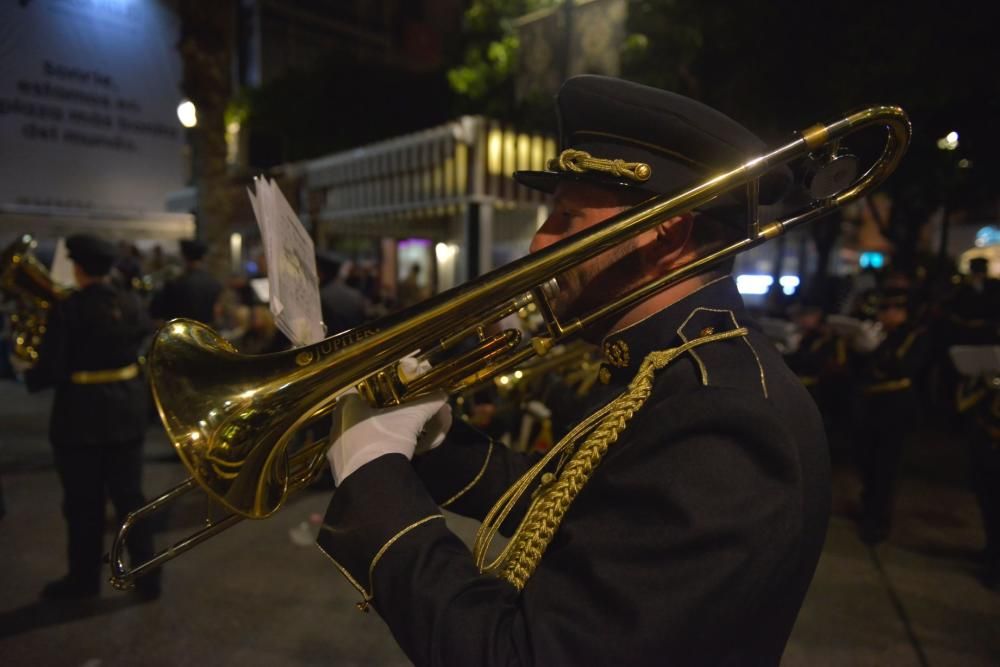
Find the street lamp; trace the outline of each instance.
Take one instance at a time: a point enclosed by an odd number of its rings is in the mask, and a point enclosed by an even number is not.
[[[196,108],[193,102],[185,99],[177,106],[177,116],[182,125],[186,128],[194,128],[197,124],[197,115]]]
[[[957,149],[959,144],[959,134],[955,131],[951,131],[944,137],[937,140],[937,147],[942,150],[952,151]]]

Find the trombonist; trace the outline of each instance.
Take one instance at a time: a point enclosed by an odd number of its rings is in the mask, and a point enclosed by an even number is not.
[[[376,608],[407,655],[416,665],[575,664],[778,664],[820,555],[830,510],[829,464],[821,419],[808,393],[763,334],[748,321],[729,263],[669,286],[587,335],[603,347],[603,365],[591,415],[559,443],[548,460],[517,455],[452,419],[443,394],[380,411],[349,394],[336,410],[329,458],[337,486],[317,543],[360,594],[360,609]],[[518,182],[554,194],[553,211],[531,242],[534,252],[615,215],[655,194],[675,192],[761,153],[764,144],[748,130],[712,108],[675,94],[607,77],[583,76],[567,80],[557,97],[561,152],[545,172],[517,172]],[[555,307],[563,317],[606,302],[745,234],[747,204],[741,191],[720,196],[706,209],[677,217],[560,275]],[[445,525],[441,507],[483,521],[473,554]],[[780,169],[761,178],[761,202],[779,204],[790,177]],[[497,531],[511,539],[495,560],[488,546]],[[404,370],[421,372],[405,359]]]

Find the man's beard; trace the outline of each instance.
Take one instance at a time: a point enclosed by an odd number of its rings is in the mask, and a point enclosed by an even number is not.
[[[560,289],[558,296],[553,301],[553,306],[556,313],[560,318],[567,319],[578,318],[625,294],[641,280],[641,268],[637,254],[638,244],[635,239],[631,239],[597,256],[580,264],[559,275],[557,279]]]

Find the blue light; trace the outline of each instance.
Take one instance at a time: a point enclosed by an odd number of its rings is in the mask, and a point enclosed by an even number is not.
[[[975,247],[986,247],[996,245],[1000,245],[1000,227],[990,225],[983,227],[977,231],[975,239]]]
[[[865,251],[867,252],[862,252],[859,258],[859,264],[861,268],[881,269],[885,264],[885,257],[883,253],[872,251]]]

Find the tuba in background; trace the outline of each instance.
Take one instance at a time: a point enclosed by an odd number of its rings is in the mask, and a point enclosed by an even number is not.
[[[9,317],[13,355],[31,365],[38,361],[38,349],[45,331],[49,313],[55,302],[65,297],[68,292],[54,281],[46,267],[31,253],[37,244],[30,235],[25,234],[6,247],[0,257],[0,296]]]

